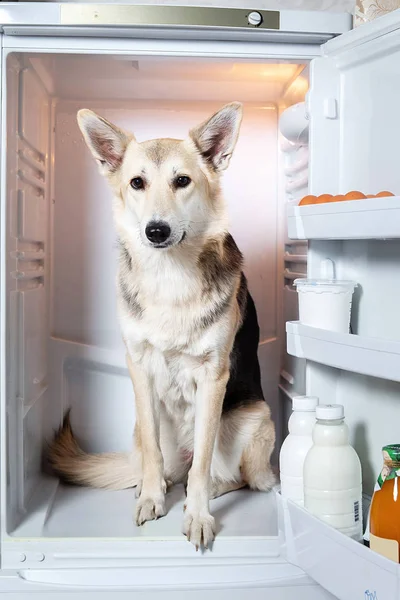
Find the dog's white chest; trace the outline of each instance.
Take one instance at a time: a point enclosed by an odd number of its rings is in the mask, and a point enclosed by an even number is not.
[[[138,345],[127,342],[128,350],[138,360],[140,352],[140,364],[147,372],[152,383],[153,392],[160,400],[164,406],[167,414],[173,423],[179,446],[191,451],[193,447],[196,389],[196,381],[202,368],[201,360],[177,351],[169,351],[165,352],[147,343]]]
[[[162,377],[155,376],[154,381],[156,392],[163,403],[167,413],[175,425],[175,431],[177,431],[179,439],[179,445],[188,449],[193,447],[193,438],[195,413],[196,383],[194,375],[194,361],[189,357],[177,354],[172,356],[165,356],[165,370]]]
[[[228,328],[223,326],[202,328],[201,319],[205,308],[200,288],[193,290],[193,283],[191,277],[179,270],[168,271],[174,273],[174,277],[167,281],[164,273],[155,281],[142,280],[137,300],[142,309],[140,314],[129,313],[123,301],[120,305],[120,322],[125,343],[132,360],[146,371],[151,381],[154,392],[164,405],[167,413],[175,425],[175,430],[179,438],[179,445],[188,449],[192,447],[193,442],[195,407],[197,383],[208,376],[212,367],[212,356],[216,355]]]

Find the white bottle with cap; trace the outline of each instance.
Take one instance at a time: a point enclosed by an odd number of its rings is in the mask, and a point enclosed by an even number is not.
[[[343,405],[318,405],[316,411],[317,420],[313,430],[313,445],[307,455],[304,466],[304,494],[305,508],[314,515],[344,534],[359,541],[362,537],[362,478],[360,461],[355,451],[349,443],[349,430],[344,421],[344,410]]]
[[[316,418],[315,410],[318,403],[318,398],[310,396],[299,396],[293,398],[293,412],[289,419],[288,425],[289,433],[282,445],[280,453],[280,468],[281,492],[283,496],[301,505],[304,505],[304,495],[303,472],[304,462],[307,454],[312,445],[312,433]]]

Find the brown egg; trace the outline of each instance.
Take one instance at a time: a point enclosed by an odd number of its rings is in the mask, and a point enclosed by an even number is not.
[[[366,197],[362,192],[356,191],[351,191],[346,194],[345,195],[345,200],[349,201],[352,200],[365,199]]]
[[[394,196],[394,194],[388,191],[382,191],[377,194],[376,193],[376,197],[389,197]]]
[[[335,197],[334,195],[331,201],[332,202],[338,202],[343,201],[345,200],[345,196],[343,195],[336,195]]]
[[[330,202],[333,200],[333,196],[330,194],[325,194],[318,196],[316,202],[317,204]]]
[[[376,196],[372,194],[368,194],[367,193],[366,198],[375,198]]]
[[[317,197],[314,195],[307,195],[300,200],[299,205],[300,206],[314,204],[316,203]]]

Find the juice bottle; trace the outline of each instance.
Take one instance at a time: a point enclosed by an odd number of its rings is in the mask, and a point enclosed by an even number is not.
[[[398,563],[400,562],[399,552],[400,534],[400,444],[384,446],[382,450],[384,463],[376,484],[371,506],[370,517],[370,548],[382,555]]]

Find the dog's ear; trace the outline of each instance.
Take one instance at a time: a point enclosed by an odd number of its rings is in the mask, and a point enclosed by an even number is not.
[[[190,131],[190,135],[196,146],[204,159],[212,165],[215,170],[223,170],[227,168],[232,154],[236,144],[242,118],[242,104],[238,102],[234,102],[225,106],[216,113],[209,119]]]
[[[87,109],[82,109],[77,114],[77,119],[78,123],[86,142],[94,157],[98,162],[100,170],[105,175],[116,171],[121,165],[125,151],[129,142],[133,139],[133,136],[128,134],[95,113]]]

